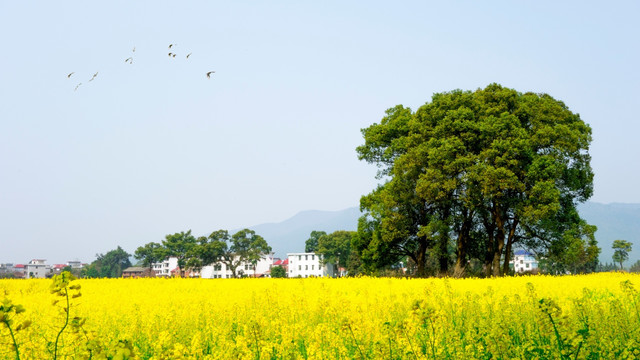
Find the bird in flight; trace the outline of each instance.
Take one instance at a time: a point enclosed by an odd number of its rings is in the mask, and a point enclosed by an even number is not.
[[[171,52],[170,53],[169,51],[168,56],[171,57],[175,58],[176,56],[177,55]]]
[[[209,78],[210,80],[211,74],[215,73],[215,71],[211,71],[206,73],[207,78]]]
[[[170,44],[168,47],[168,49],[170,49],[177,44]]]
[[[134,45],[132,52],[135,52],[136,49]]]
[[[67,77],[69,78],[75,73],[73,72],[72,72],[68,74]]]
[[[131,65],[133,61],[133,57],[130,57],[126,59],[125,62],[129,62]]]
[[[74,91],[76,91],[81,84],[82,86],[82,83],[80,83],[75,87]]]
[[[98,73],[97,71],[95,74],[94,73],[92,77],[89,81],[89,82],[92,81],[97,77]]]
[[[188,59],[192,53],[190,53],[186,55],[186,59]]]

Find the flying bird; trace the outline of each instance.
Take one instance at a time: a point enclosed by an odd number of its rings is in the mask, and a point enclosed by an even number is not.
[[[176,45],[174,44],[170,44],[168,47],[168,49],[170,49],[174,46]]]
[[[171,57],[175,58],[176,56],[177,55],[171,52],[170,53],[169,51],[168,56]]]
[[[82,86],[82,83],[80,83],[75,87],[74,91],[76,91],[81,84]]]
[[[72,72],[68,74],[67,77],[69,78],[75,73],[73,72]]]
[[[132,52],[135,52],[136,49],[134,45]]]
[[[190,53],[186,55],[186,59],[188,59],[192,53]]]
[[[134,58],[130,57],[126,59],[125,62],[129,62],[131,65],[133,61],[133,59]]]
[[[214,73],[215,73],[215,71],[211,71],[206,73],[207,78],[211,79],[210,78],[211,74]]]
[[[95,74],[94,73],[92,77],[89,81],[89,82],[92,81],[97,77],[98,73],[97,71]]]

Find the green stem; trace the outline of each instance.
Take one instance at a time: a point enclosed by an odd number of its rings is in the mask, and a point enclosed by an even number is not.
[[[58,343],[61,335],[66,328],[69,322],[70,305],[69,300],[68,291],[65,287],[66,306],[65,310],[66,314],[65,324],[64,325],[57,335],[54,347],[54,358],[52,359],[56,360],[57,358]]]
[[[348,324],[348,327],[350,331],[352,337],[356,346],[360,354],[362,359],[366,358],[365,357],[361,350],[359,345],[355,337],[355,335],[352,329],[350,324]]]
[[[15,352],[16,350],[16,360],[20,360],[20,356],[18,346],[12,329],[7,321],[4,322],[8,329],[10,333],[14,346]]]

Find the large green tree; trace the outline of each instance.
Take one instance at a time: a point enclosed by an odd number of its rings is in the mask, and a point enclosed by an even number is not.
[[[563,237],[580,219],[575,210],[577,204],[591,197],[593,177],[588,149],[591,139],[591,129],[563,103],[546,94],[522,93],[494,84],[483,89],[434,94],[431,101],[414,112],[400,105],[388,110],[381,122],[362,130],[365,143],[356,149],[360,159],[378,165],[378,177],[386,181],[375,190],[361,199],[361,208],[365,213],[360,235],[356,242],[366,267],[389,265],[407,256],[415,263],[418,277],[428,275],[428,259],[434,259],[437,273],[448,274],[453,264],[453,275],[464,275],[466,265],[472,257],[483,262],[486,275],[501,275],[508,270],[509,255],[516,244],[524,243],[545,249]],[[561,219],[570,221],[561,225]]]

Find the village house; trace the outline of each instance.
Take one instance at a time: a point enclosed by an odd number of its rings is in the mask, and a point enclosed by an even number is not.
[[[51,273],[51,267],[45,263],[47,261],[43,259],[32,259],[25,267],[25,276],[29,278],[44,278]]]
[[[153,272],[153,270],[147,267],[130,267],[123,270],[122,275],[123,278],[133,278],[150,277],[154,277],[155,275]]]
[[[250,263],[241,263],[236,270],[236,276],[241,277],[270,277],[270,271],[274,262],[273,253],[268,254],[263,254],[258,262],[254,265]],[[232,278],[233,275],[230,269],[222,262],[218,262],[203,267],[200,273],[201,278]]]
[[[532,253],[525,250],[517,250],[514,254],[513,259],[509,263],[513,269],[515,273],[529,272],[538,270],[538,262]]]
[[[335,266],[332,264],[321,264],[321,255],[310,252],[310,253],[287,253],[288,266],[288,270],[287,274],[289,278],[298,277],[331,277],[340,276],[336,272]]]

